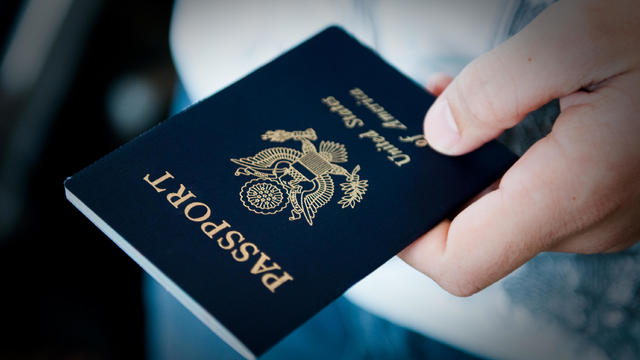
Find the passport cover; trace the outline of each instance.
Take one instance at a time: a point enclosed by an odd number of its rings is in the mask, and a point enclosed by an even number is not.
[[[421,134],[423,118],[434,98],[340,28],[330,27],[230,86],[165,121],[66,180],[66,197],[132,258],[211,329],[249,360],[259,356],[353,285],[496,180],[515,160],[515,155],[494,141],[465,156],[447,157],[430,150]]]

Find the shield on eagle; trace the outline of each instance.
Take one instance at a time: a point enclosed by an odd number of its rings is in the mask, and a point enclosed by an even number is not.
[[[303,218],[311,226],[318,210],[332,199],[334,192],[333,176],[343,176],[346,181],[340,184],[344,195],[338,203],[344,208],[349,207],[354,208],[362,199],[367,190],[368,182],[359,178],[360,165],[356,165],[350,173],[338,163],[348,162],[347,152],[343,144],[330,141],[321,141],[317,149],[313,142],[318,139],[313,128],[302,131],[287,131],[283,130],[267,131],[261,138],[272,142],[284,142],[288,140],[301,141],[301,150],[284,147],[273,147],[265,149],[252,156],[230,160],[239,166],[235,172],[235,176],[248,176],[253,177],[242,186],[240,193],[240,200],[245,207],[256,214],[269,215],[279,213],[291,204],[291,213],[289,220],[293,221]]]

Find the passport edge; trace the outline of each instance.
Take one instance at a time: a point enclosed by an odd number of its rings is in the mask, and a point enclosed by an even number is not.
[[[65,186],[65,194],[68,201],[73,205],[123,251],[157,282],[221,339],[247,360],[256,360],[256,355],[229,330],[204,308],[135,248],[131,244],[77,197]]]

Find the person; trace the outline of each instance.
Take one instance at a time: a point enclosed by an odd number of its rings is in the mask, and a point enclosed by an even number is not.
[[[515,125],[528,113],[555,99],[559,99],[560,113],[551,132],[532,146],[502,178],[496,188],[476,200],[450,221],[444,221],[401,253],[401,258],[439,283],[444,288],[455,295],[468,296],[499,280],[542,251],[553,251],[590,254],[624,250],[640,240],[640,120],[637,115],[640,108],[640,51],[636,44],[640,39],[640,9],[634,1],[562,1],[552,6],[514,37],[470,63],[452,82],[449,78],[436,79],[430,88],[441,95],[426,115],[424,131],[432,148],[447,155],[460,155],[473,150]]]
[[[640,77],[640,9],[632,0],[600,1],[497,0],[489,2],[441,2],[379,1],[374,3],[350,2],[232,3],[177,2],[172,23],[171,44],[178,73],[190,101],[198,100],[227,85],[330,23],[338,23],[419,83],[428,80],[427,89],[440,96],[425,115],[425,135],[432,149],[453,156],[464,154],[497,137],[522,157],[493,187],[482,193],[451,220],[446,220],[414,242],[396,257],[349,290],[347,294],[267,354],[275,359],[292,355],[315,358],[425,358],[430,352],[429,339],[412,337],[403,327],[483,357],[519,359],[554,358],[637,358],[640,354],[640,246],[633,246],[640,238],[640,147],[636,141],[640,128],[638,116]],[[207,328],[186,331],[189,315],[169,316],[184,310],[156,285],[148,281],[151,358],[223,356]],[[455,78],[445,75],[429,76],[436,72],[458,74]],[[371,313],[401,326],[390,325]],[[329,350],[342,345],[350,348]]]

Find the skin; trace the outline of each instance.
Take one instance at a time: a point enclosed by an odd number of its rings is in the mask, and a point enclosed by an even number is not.
[[[472,62],[454,79],[439,74],[426,85],[438,98],[425,117],[425,136],[434,150],[454,156],[472,151],[521,121],[525,115],[555,98],[560,99],[561,112],[550,134],[533,145],[504,175],[497,185],[479,196],[451,221],[445,220],[402,251],[399,256],[410,265],[432,278],[442,287],[454,295],[469,296],[504,277],[541,252],[550,251],[589,254],[622,251],[640,240],[640,7],[636,1],[580,1],[564,0],[552,5],[517,35]]]

